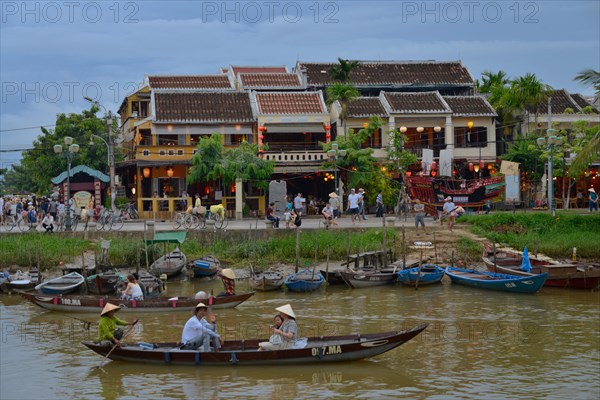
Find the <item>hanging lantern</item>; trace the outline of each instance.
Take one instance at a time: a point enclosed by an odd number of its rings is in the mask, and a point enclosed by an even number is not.
[[[458,175],[458,171],[457,170],[453,170],[453,175],[456,175],[454,176]]]
[[[405,133],[407,132],[407,127],[403,126],[401,126],[399,130],[400,130],[400,132],[404,134]]]
[[[493,168],[493,164],[489,163],[491,164],[488,164],[488,170],[490,170],[490,172]]]
[[[369,125],[366,121],[364,124],[363,122],[363,127],[364,129],[368,128]]]
[[[265,126],[259,126],[258,129],[260,132],[264,132],[266,130]]]
[[[406,174],[407,177],[411,177],[412,173],[411,171],[407,171]]]
[[[469,171],[473,172],[474,168],[474,166],[472,162],[468,164],[469,168]]]
[[[172,167],[169,167],[167,170],[167,175],[169,178],[173,177],[174,171]]]
[[[467,125],[469,129],[472,129],[474,125],[475,124],[471,121],[468,121]]]
[[[324,126],[325,130],[329,131],[331,127],[330,126],[329,124],[325,125]]]
[[[431,170],[436,170],[437,168],[437,164],[434,160],[434,162],[432,162],[431,166]]]
[[[434,132],[438,133],[441,132],[442,128],[440,126],[436,126],[433,128]]]
[[[483,160],[480,160],[479,165],[479,166],[482,171],[485,167],[485,164]]]
[[[424,130],[424,128],[420,126],[416,128],[416,129],[418,133],[422,133]]]
[[[262,140],[260,141],[264,140],[264,135],[262,134],[259,135],[259,140]]]
[[[430,174],[432,176],[430,177],[435,177],[437,175],[437,171],[433,170],[432,170]]]
[[[143,168],[143,175],[145,178],[149,178],[151,173],[151,169],[147,167],[145,168]]]
[[[480,169],[480,165],[479,164],[475,164],[473,168],[475,173],[478,173]]]
[[[331,138],[331,134],[329,133],[326,134],[326,139],[330,139]]]

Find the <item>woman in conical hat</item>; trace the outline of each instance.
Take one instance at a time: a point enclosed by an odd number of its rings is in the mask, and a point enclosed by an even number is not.
[[[133,326],[139,321],[136,319],[130,323],[119,319],[115,317],[115,313],[119,311],[122,307],[109,303],[107,303],[101,312],[101,316],[98,328],[98,339],[97,341],[106,346],[120,346],[120,339],[122,339],[124,332],[122,328],[117,328],[117,326],[124,326],[128,325]]]
[[[270,342],[262,342],[258,344],[261,350],[278,350],[292,348],[295,346],[297,337],[298,329],[295,319],[295,314],[290,304],[287,304],[276,309],[283,320],[283,322],[279,328],[272,326],[273,334],[279,334],[283,340],[278,344],[274,344]]]
[[[219,272],[219,276],[221,277],[224,287],[224,292],[219,294],[219,296],[226,296],[235,295],[235,281],[236,277],[234,271],[228,268]]]

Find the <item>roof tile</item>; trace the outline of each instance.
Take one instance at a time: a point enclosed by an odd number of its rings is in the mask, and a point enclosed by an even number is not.
[[[355,118],[376,116],[383,117],[387,117],[388,114],[381,102],[379,97],[360,97],[350,102],[347,106],[347,112],[349,117],[355,117]]]
[[[468,116],[488,116],[493,117],[497,115],[493,108],[485,98],[478,96],[442,96],[452,111],[453,117]]]
[[[268,92],[266,93],[256,93],[259,112],[261,114],[322,114],[327,112],[326,108],[321,97],[320,92]]]
[[[206,90],[229,89],[233,89],[232,85],[227,75],[214,74],[212,75],[184,75],[162,76],[149,76],[148,78],[151,89],[202,89]]]
[[[594,112],[594,113],[598,113],[598,111],[596,107],[587,100],[586,100],[581,94],[578,93],[574,94],[570,94],[573,99],[579,106],[582,109],[591,105]]]
[[[230,92],[194,92],[180,93],[156,92],[155,96],[156,118],[157,122],[221,122],[228,123],[251,122],[255,121],[252,111],[249,95],[248,93]]]
[[[452,111],[447,107],[438,91],[434,92],[412,92],[408,93],[386,92],[383,93],[391,108],[392,113],[448,113]]]
[[[244,89],[256,89],[260,88],[267,89],[302,89],[303,87],[297,74],[291,73],[240,73],[239,75],[241,84]]]

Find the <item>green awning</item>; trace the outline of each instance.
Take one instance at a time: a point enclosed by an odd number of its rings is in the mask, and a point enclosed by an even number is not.
[[[175,231],[173,232],[156,232],[153,239],[148,239],[145,241],[146,245],[150,245],[160,243],[177,243],[181,244],[185,242],[187,231]]]
[[[110,182],[110,177],[99,171],[91,168],[84,165],[78,165],[70,169],[71,174],[70,175],[71,179],[75,175],[79,173],[84,173],[101,181],[106,183]],[[51,182],[55,185],[59,184],[66,180],[68,174],[66,170],[59,175],[51,179]]]

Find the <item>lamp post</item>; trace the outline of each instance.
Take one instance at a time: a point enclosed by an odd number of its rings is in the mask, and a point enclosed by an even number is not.
[[[110,182],[110,200],[111,208],[114,212],[115,208],[115,200],[116,196],[115,187],[115,171],[114,148],[114,144],[112,136],[112,125],[113,117],[111,111],[106,109],[103,105],[89,97],[85,96],[84,99],[89,102],[102,108],[105,112],[107,116],[108,142],[103,139],[97,135],[92,134],[92,138],[94,136],[99,138],[103,140],[107,146],[108,150],[108,159]]]
[[[553,154],[555,146],[561,146],[563,141],[562,137],[554,135],[557,131],[552,128],[548,128],[546,137],[541,137],[537,139],[537,144],[541,147],[547,146],[549,151],[548,162],[548,205],[550,213],[554,216],[556,215],[556,211],[554,207],[554,195],[553,172]]]
[[[72,224],[71,215],[71,206],[70,202],[71,198],[70,191],[70,184],[71,166],[72,158],[75,154],[79,152],[79,145],[73,143],[73,138],[68,136],[64,137],[65,148],[64,146],[58,144],[53,147],[55,153],[61,155],[65,156],[67,159],[67,191],[66,195],[67,201],[67,211],[66,216],[65,227],[66,231],[71,231]]]
[[[346,156],[347,152],[345,149],[339,149],[338,143],[333,143],[331,149],[326,152],[329,158],[333,159],[334,163],[334,171],[335,176],[334,178],[335,188],[335,192],[339,197],[338,183],[338,179],[337,162],[338,158],[342,158]]]

